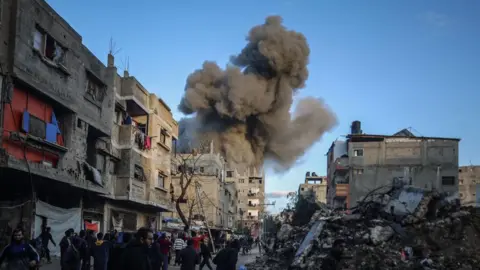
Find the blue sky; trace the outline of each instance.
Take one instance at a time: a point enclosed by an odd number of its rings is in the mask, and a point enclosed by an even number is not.
[[[148,90],[161,96],[174,110],[181,99],[186,77],[206,60],[215,60],[223,67],[231,55],[239,52],[245,44],[245,36],[252,26],[263,23],[267,15],[282,15],[287,27],[303,33],[311,46],[310,77],[306,86],[297,97],[311,96],[323,98],[338,116],[338,126],[320,141],[300,160],[300,164],[283,175],[267,174],[267,192],[276,194],[297,189],[306,171],[326,172],[326,153],[332,141],[348,132],[351,121],[360,120],[365,133],[389,134],[401,129],[411,127],[416,134],[425,136],[460,137],[460,165],[480,164],[480,145],[478,141],[480,108],[480,2],[473,0],[451,1],[442,0],[428,1],[346,1],[294,0],[231,1],[209,0],[200,1],[108,0],[99,1],[89,0],[78,1],[46,0],[83,36],[83,43],[105,63],[111,37],[121,51],[116,54],[116,64],[122,70],[128,57],[130,74],[136,76]],[[285,205],[285,198],[275,198],[277,211]],[[174,116],[179,119],[183,116],[176,110]]]

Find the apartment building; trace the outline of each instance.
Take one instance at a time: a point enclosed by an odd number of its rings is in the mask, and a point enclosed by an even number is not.
[[[177,163],[176,168],[172,168],[173,197],[177,198],[181,195],[180,178],[184,176],[184,182],[188,179],[192,178],[192,182],[187,189],[185,199],[181,202],[180,207],[187,218],[192,220],[192,226],[201,225],[195,229],[204,229],[209,228],[214,236],[221,231],[231,230],[236,218],[236,210],[237,192],[235,184],[225,182],[225,160],[220,154],[212,152],[213,147],[209,147],[206,152],[191,154],[180,153],[172,157],[172,164]],[[173,218],[177,223],[181,222],[178,211],[170,214],[166,214],[167,218]],[[179,164],[187,164],[186,173],[182,176],[183,166]],[[183,225],[171,225],[171,228],[177,229]]]
[[[228,169],[226,172],[225,182],[234,182],[237,184],[238,198],[237,204],[238,212],[237,210],[238,216],[237,229],[241,229],[248,228],[252,231],[256,230],[260,227],[264,212],[265,212],[265,177],[263,169],[249,168],[251,169],[244,170]]]
[[[42,226],[51,226],[56,242],[64,235],[65,226],[73,224],[76,231],[91,225],[97,230],[104,231],[113,228],[123,231],[132,231],[142,226],[159,227],[161,223],[157,222],[160,212],[173,210],[169,197],[170,155],[179,130],[168,107],[162,100],[151,94],[131,75],[118,76],[113,55],[108,55],[107,67],[82,44],[82,37],[58,14],[44,0],[2,0],[1,4],[0,53],[1,75],[0,139],[2,143],[0,150],[0,182],[1,204],[10,208],[0,208],[0,222],[3,228],[21,226],[32,236],[38,235]],[[10,239],[4,232],[0,237],[1,241]],[[130,115],[131,125],[127,124],[125,115]],[[66,223],[61,222],[60,212]],[[143,139],[143,147],[139,143],[139,139]]]
[[[97,209],[99,216],[103,215],[103,195],[108,195],[110,182],[108,176],[110,169],[108,164],[101,168],[95,162],[98,155],[108,158],[106,154],[99,151],[96,147],[103,141],[108,141],[111,135],[114,98],[113,79],[117,70],[113,67],[107,67],[82,44],[82,37],[43,0],[2,0],[1,4],[0,51],[1,78],[0,135],[1,144],[0,151],[0,196],[3,205],[11,208],[0,208],[0,222],[2,227],[23,226],[29,238],[38,235],[42,225],[50,225],[52,211],[58,206],[78,221],[78,230],[81,224],[82,209]],[[5,241],[7,228],[0,237]]]
[[[459,197],[463,205],[480,205],[480,166],[469,165],[471,166],[460,166],[458,176],[459,192]]]
[[[318,202],[325,203],[327,202],[327,176],[319,176],[314,172],[307,172],[305,178],[304,183],[299,185],[298,196],[308,196],[313,195]]]
[[[108,151],[113,151],[116,163],[112,171],[112,176],[115,180],[110,187],[110,195],[105,210],[108,216],[109,229],[115,229],[123,231],[132,231],[144,226],[157,230],[161,227],[161,213],[174,211],[170,193],[171,173],[171,156],[175,151],[175,147],[178,136],[178,124],[173,118],[171,110],[163,100],[147,90],[136,78],[125,71],[122,77],[116,74],[113,82],[115,94],[115,108],[112,120],[112,131],[111,142],[108,146]],[[108,66],[114,66],[114,56],[108,55]]]
[[[330,205],[341,208],[348,208],[354,206],[359,199],[374,189],[383,187],[388,188],[394,185],[408,185],[428,189],[435,189],[455,194],[458,190],[458,146],[460,139],[453,138],[423,137],[414,136],[411,132],[405,129],[391,135],[382,135],[364,134],[361,130],[361,124],[358,120],[352,123],[351,132],[347,137],[347,141],[335,141],[328,151],[327,172],[329,181],[327,198]]]

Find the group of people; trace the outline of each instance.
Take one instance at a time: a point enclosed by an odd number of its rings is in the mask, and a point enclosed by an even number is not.
[[[158,235],[146,228],[141,228],[134,234],[124,233],[121,242],[118,238],[118,233],[114,231],[105,234],[100,232],[95,235],[93,231],[80,231],[77,235],[72,228],[67,230],[60,242],[60,262],[62,270],[91,270],[93,258],[93,270],[167,270],[171,261],[171,249],[175,254],[174,265],[180,265],[181,270],[195,270],[198,264],[200,270],[206,267],[212,270],[211,262],[216,265],[216,270],[235,270],[241,245],[237,239],[230,242],[212,258],[212,251],[209,245],[208,236],[202,234],[196,235],[193,231],[191,237],[180,233],[176,239],[172,239],[164,234]],[[38,238],[32,241],[25,239],[23,230],[19,228],[13,232],[11,242],[3,251],[0,256],[0,266],[5,261],[7,270],[24,270],[39,269],[41,258],[45,258],[47,263],[51,263],[50,252],[48,246],[50,242],[56,246],[55,242],[52,237],[50,228],[46,227]]]

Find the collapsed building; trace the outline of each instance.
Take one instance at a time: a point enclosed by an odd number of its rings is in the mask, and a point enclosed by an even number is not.
[[[318,209],[304,225],[293,225],[299,210],[281,221],[280,228],[275,238],[265,239],[264,245],[266,253],[253,263],[246,265],[248,269],[394,269],[477,269],[480,262],[480,248],[477,243],[480,239],[480,217],[478,209],[461,207],[458,197],[435,191],[406,186],[401,186],[371,192],[359,200],[349,214],[344,211],[332,210],[325,205],[312,202]]]
[[[453,194],[458,192],[458,171],[459,167],[458,158],[458,146],[460,139],[455,138],[421,137],[416,136],[406,129],[400,131],[392,135],[380,135],[366,134],[362,132],[360,121],[354,121],[346,141],[337,140],[333,142],[327,154],[327,175],[328,181],[327,204],[335,208],[349,208],[355,206],[356,201],[373,189],[383,186],[389,186],[403,183],[425,189],[435,189]]]

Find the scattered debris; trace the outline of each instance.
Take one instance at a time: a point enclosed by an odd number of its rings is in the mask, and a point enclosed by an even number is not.
[[[459,199],[436,192],[406,186],[393,188],[381,194],[373,193],[366,196],[358,202],[356,207],[349,213],[329,210],[320,204],[308,223],[302,226],[291,224],[294,219],[284,219],[275,239],[267,239],[268,247],[265,254],[255,262],[247,265],[248,269],[268,270],[273,269],[366,269],[462,269],[479,269],[480,261],[480,212],[475,208],[461,208]]]

